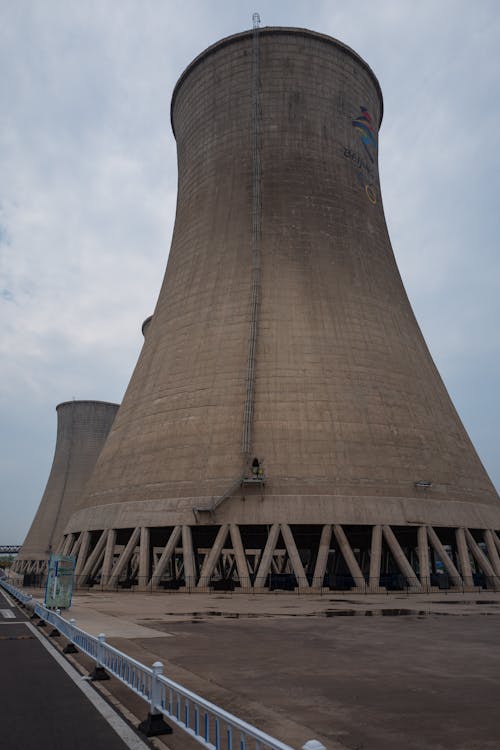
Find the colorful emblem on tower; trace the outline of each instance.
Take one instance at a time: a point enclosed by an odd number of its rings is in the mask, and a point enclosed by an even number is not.
[[[361,115],[351,121],[360,138],[366,153],[371,162],[374,163],[374,158],[370,150],[370,148],[377,150],[377,144],[376,135],[372,123],[372,118],[367,108],[360,105]]]
[[[360,139],[365,153],[364,155],[359,153],[351,147],[344,146],[344,157],[352,161],[356,169],[356,176],[358,183],[365,193],[371,203],[376,205],[378,196],[376,170],[376,152],[378,147],[376,131],[373,126],[372,116],[366,107],[360,105],[361,114],[351,120],[352,125]]]

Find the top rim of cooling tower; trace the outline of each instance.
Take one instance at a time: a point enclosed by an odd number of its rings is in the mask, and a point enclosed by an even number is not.
[[[61,402],[55,407],[56,411],[63,407],[73,406],[77,407],[81,405],[88,405],[90,404],[95,405],[99,405],[107,407],[114,407],[118,408],[121,404],[99,400],[77,399],[73,399],[75,400]]]
[[[383,117],[383,96],[379,82],[374,72],[365,60],[350,47],[334,37],[304,28],[269,26],[258,29],[259,36],[288,35],[312,38],[331,44],[340,49],[353,58],[370,76],[380,99],[380,116],[378,127],[380,128]],[[255,31],[247,30],[224,38],[211,45],[193,59],[180,76],[173,90],[170,113],[172,129],[175,137],[175,128],[173,122],[173,113],[177,96],[184,82],[196,66],[221,48],[251,37]]]

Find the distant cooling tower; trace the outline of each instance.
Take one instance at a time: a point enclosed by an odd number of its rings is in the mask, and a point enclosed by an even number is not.
[[[79,584],[180,588],[238,588],[362,589],[496,586],[500,570],[500,501],[460,421],[423,340],[398,273],[384,219],[378,175],[378,132],[382,116],[382,94],[373,72],[357,54],[337,40],[304,29],[266,28],[230,36],[207,49],[183,72],[172,97],[172,123],[178,147],[179,186],[176,221],[166,275],[138,363],[81,507],[66,525],[66,548],[78,555]]]
[[[146,333],[149,326],[152,320],[152,315],[150,315],[144,320],[142,324],[141,331],[144,337],[146,337]]]
[[[86,485],[107,437],[119,405],[96,401],[73,401],[60,404],[56,407],[58,420],[56,445],[52,467],[39,507],[15,564],[15,570],[20,573],[40,573],[45,572],[46,563],[52,552],[56,552],[62,540],[63,532],[70,516],[79,506]]]

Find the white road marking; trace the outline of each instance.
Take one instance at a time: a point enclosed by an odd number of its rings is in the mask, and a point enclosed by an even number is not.
[[[0,593],[2,596],[11,607],[15,607],[16,606],[12,599],[10,597],[5,591],[6,590],[1,589],[0,592]]]
[[[150,750],[150,746],[146,745],[134,731],[129,726],[111,707],[87,682],[82,681],[82,677],[58,652],[45,638],[38,633],[35,627],[28,622],[24,623],[72,680],[119,736],[127,747],[131,750]]]
[[[3,618],[8,619],[16,619],[16,617],[14,613],[11,609],[0,609],[0,613]]]

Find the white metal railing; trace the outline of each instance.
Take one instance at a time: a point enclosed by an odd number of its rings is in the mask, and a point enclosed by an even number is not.
[[[4,589],[5,589],[12,595],[16,598],[25,606],[32,598],[32,596],[26,594],[7,582],[3,579],[0,579],[0,583]]]
[[[155,662],[151,669],[105,642],[104,634],[95,637],[77,627],[74,618],[68,621],[61,616],[60,611],[50,610],[37,601],[32,609],[39,618],[49,623],[67,639],[95,661],[98,668],[104,668],[150,705],[149,712],[152,716],[160,714],[184,730],[204,747],[210,750],[294,750],[290,746],[274,738],[163,675],[163,663]],[[0,585],[23,604],[33,602],[32,598],[1,579]],[[326,750],[321,743],[311,739],[304,747]]]

